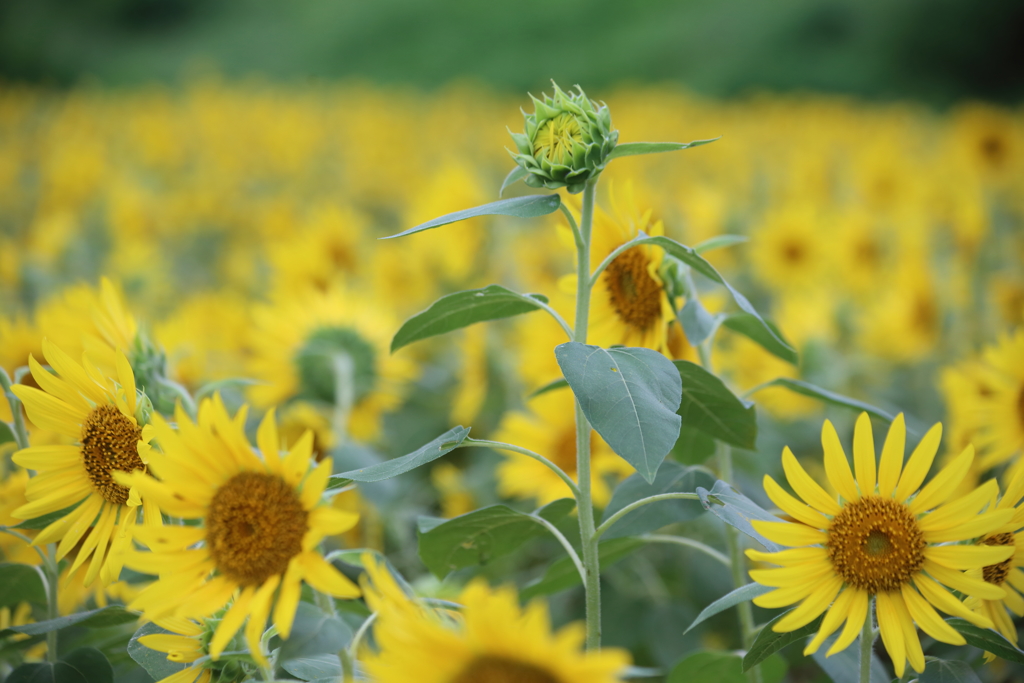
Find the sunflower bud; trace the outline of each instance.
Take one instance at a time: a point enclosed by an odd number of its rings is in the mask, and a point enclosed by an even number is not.
[[[608,156],[617,143],[618,131],[612,130],[610,113],[606,105],[590,101],[578,85],[576,94],[566,93],[554,84],[554,97],[543,95],[543,101],[531,96],[535,105],[533,114],[524,113],[525,134],[511,133],[519,153],[509,151],[514,160],[529,173],[524,181],[532,187],[554,189],[565,187],[573,194],[582,191],[586,182],[600,173]]]

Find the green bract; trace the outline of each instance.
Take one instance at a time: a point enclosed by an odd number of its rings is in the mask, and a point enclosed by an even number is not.
[[[578,85],[576,93],[565,93],[554,83],[554,97],[543,95],[543,101],[532,96],[535,107],[533,114],[524,113],[525,133],[511,133],[519,152],[509,152],[514,160],[528,173],[524,182],[533,187],[553,189],[565,187],[573,194],[581,192],[586,182],[599,174],[618,140],[618,131],[612,130],[610,113],[607,106],[590,101]]]

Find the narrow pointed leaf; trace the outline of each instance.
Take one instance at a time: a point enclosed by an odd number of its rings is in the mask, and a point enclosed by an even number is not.
[[[681,378],[682,396],[678,412],[682,419],[682,424],[690,428],[697,429],[714,438],[745,449],[754,449],[758,430],[754,405],[741,401],[715,376],[694,363],[687,361],[673,361]]]
[[[798,364],[798,355],[792,346],[787,342],[778,328],[771,320],[761,319],[748,313],[733,313],[725,318],[721,325],[750,339],[775,356],[794,365]]]
[[[608,349],[576,342],[569,342],[556,347],[555,354],[560,367],[590,423],[614,451],[632,465],[649,482],[653,481],[659,467],[678,437],[681,419],[676,412],[681,398],[681,385],[679,375],[670,361],[661,354],[650,349],[622,347]]]
[[[470,432],[470,428],[458,426],[451,429],[415,451],[404,456],[358,469],[334,475],[328,481],[329,489],[334,481],[376,482],[394,477],[431,462],[439,458],[460,446]]]
[[[391,239],[408,235],[475,217],[490,215],[501,215],[525,218],[537,217],[549,214],[559,209],[561,199],[557,193],[547,195],[532,195],[501,200],[480,206],[451,213],[431,220],[397,234],[388,236],[380,239]]]
[[[705,620],[735,606],[771,591],[774,588],[755,583],[751,583],[734,590],[712,603],[702,611],[686,630],[684,634],[688,632]]]
[[[508,174],[505,178],[499,191],[499,197],[501,197],[506,189],[513,184],[524,178],[528,175],[528,171],[524,168],[522,166],[516,165]]]
[[[39,622],[35,622],[19,626],[12,626],[0,631],[0,637],[17,633],[36,635],[58,630],[75,625],[97,628],[119,625],[137,620],[140,615],[126,610],[120,606],[112,605],[106,607]]]
[[[649,483],[638,474],[630,476],[617,486],[604,512],[602,522],[626,506],[647,497],[668,493],[694,492],[698,486],[711,486],[714,479],[704,470],[684,467],[674,462],[664,462],[653,481]],[[655,502],[639,508],[627,514],[606,532],[602,538],[608,539],[626,536],[636,536],[659,529],[669,524],[690,520],[703,513],[703,508],[699,501],[679,499]]]
[[[559,378],[544,385],[533,391],[527,398],[533,398],[552,391],[569,387],[568,382],[563,378]]]
[[[821,616],[805,626],[790,632],[778,633],[772,630],[773,626],[786,616],[788,612],[781,614],[762,627],[749,650],[743,658],[743,671],[745,672],[767,659],[772,655],[791,644],[802,640],[818,631],[822,618]]]
[[[617,144],[607,158],[608,161],[618,158],[639,155],[662,153],[678,151],[707,144],[718,140],[721,136],[711,139],[698,140],[687,143],[665,142],[644,142],[622,143]]]
[[[1024,653],[996,631],[976,626],[963,619],[957,618],[949,618],[945,621],[961,634],[969,644],[996,655],[1004,659],[1024,665]]]
[[[775,552],[782,550],[782,547],[764,537],[753,529],[750,520],[779,521],[779,519],[762,508],[728,484],[722,481],[717,481],[711,491],[698,487],[697,492],[704,508],[735,528],[739,530],[765,547],[768,551]]]
[[[749,238],[743,235],[723,234],[708,239],[694,246],[694,250],[699,254],[703,254],[710,251],[728,247],[747,242]]]
[[[865,402],[838,394],[801,380],[780,377],[760,386],[759,389],[771,386],[782,386],[796,393],[820,400],[826,403],[865,412],[872,416],[889,423],[894,420],[895,416],[888,412]]]
[[[391,344],[391,352],[419,340],[453,331],[476,323],[510,317],[540,309],[549,300],[541,294],[519,294],[499,285],[491,285],[480,289],[460,291],[442,297],[428,307],[405,322],[395,335]]]

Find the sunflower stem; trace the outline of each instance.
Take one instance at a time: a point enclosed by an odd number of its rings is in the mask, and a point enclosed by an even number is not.
[[[869,609],[860,638],[860,664],[859,683],[870,683],[870,674],[872,650],[874,639],[873,623],[872,616],[873,610],[871,610],[869,605]]]
[[[341,445],[346,441],[350,414],[354,401],[354,367],[352,357],[345,353],[338,353],[331,356],[335,385],[335,395],[332,428],[336,445]]]
[[[47,576],[46,588],[47,598],[47,619],[52,621],[58,617],[58,590],[59,568],[55,557],[56,549],[55,544],[48,544],[46,555],[44,559],[45,572]],[[57,643],[58,631],[55,629],[47,632],[47,661],[53,663],[57,662]]]
[[[591,650],[600,648],[601,636],[600,567],[591,491],[590,426],[577,399],[575,407],[577,457],[577,476],[578,486],[577,503],[581,537],[586,613],[586,649]],[[577,271],[576,316],[574,328],[574,341],[586,344],[588,325],[591,287],[590,274],[590,244],[597,179],[587,181],[583,193],[583,202],[577,242]]]
[[[482,447],[515,452],[529,457],[539,462],[554,472],[571,490],[575,498],[579,499],[579,490],[572,478],[553,462],[542,455],[522,447],[507,443],[487,440],[480,440],[467,437],[460,446],[460,448],[477,447]]]
[[[11,390],[12,383],[10,377],[4,369],[0,367],[0,385],[9,404],[13,418],[13,431],[15,439],[19,449],[29,448],[29,442],[28,435],[21,409],[21,401]]]
[[[699,495],[695,493],[681,492],[673,492],[650,496],[636,501],[624,507],[615,513],[599,526],[596,530],[594,535],[595,541],[624,516],[637,509],[646,505],[657,502],[667,500],[683,499],[688,500],[699,500]]]

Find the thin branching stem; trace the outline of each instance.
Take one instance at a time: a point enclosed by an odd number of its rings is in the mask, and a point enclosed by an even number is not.
[[[633,502],[619,510],[606,520],[595,530],[594,539],[597,539],[623,517],[633,511],[641,507],[660,501],[678,499],[699,500],[698,494],[686,492],[674,492],[670,493],[659,494],[638,500]]]
[[[517,445],[494,441],[466,438],[459,447],[463,448],[472,447],[481,447],[505,450],[522,454],[534,459],[552,470],[569,487],[575,498],[579,499],[579,489],[575,481],[556,464],[544,456]]]
[[[686,537],[667,535],[650,534],[639,537],[643,540],[650,543],[674,544],[694,549],[699,551],[728,567],[731,567],[731,562],[729,558],[717,550],[701,542]]]

